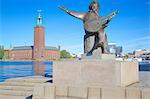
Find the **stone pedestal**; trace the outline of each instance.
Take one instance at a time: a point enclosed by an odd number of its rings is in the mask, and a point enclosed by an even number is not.
[[[115,60],[115,56],[116,58],[115,54],[105,54],[93,53],[93,55],[89,56],[88,56],[85,54],[84,54],[81,56],[82,60],[92,59],[93,60],[97,59],[106,60]]]
[[[93,55],[87,55],[86,53],[81,55],[81,58],[84,59],[94,59],[95,60],[96,59],[101,60],[99,59],[104,60],[115,60],[115,56],[116,58],[115,54],[102,54],[101,49],[102,48],[97,48],[99,49],[95,49],[92,54]]]
[[[54,62],[53,69],[53,80],[54,84],[59,85],[68,85],[72,86],[76,85],[91,86],[127,86],[134,83],[139,81],[139,73],[138,62],[136,61],[124,61],[106,60],[82,60],[80,61],[58,61]]]

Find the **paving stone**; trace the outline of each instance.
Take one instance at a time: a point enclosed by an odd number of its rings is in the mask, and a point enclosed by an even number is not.
[[[44,97],[45,95],[45,88],[43,84],[37,84],[39,85],[35,85],[33,93],[34,98],[35,97]]]
[[[48,97],[50,99],[55,99],[55,86],[51,85],[53,84],[47,83],[45,85],[44,83],[45,91],[44,89],[45,95],[44,93],[45,97]]]
[[[84,98],[71,97],[60,96],[56,96],[56,99],[86,99]]]
[[[126,91],[126,99],[140,99],[141,95],[140,89],[138,88],[127,88]]]
[[[11,86],[7,85],[9,86],[0,86],[0,90],[20,90],[29,91],[33,91],[34,88],[33,87],[25,86]]]
[[[0,90],[0,95],[7,95],[20,96],[28,96],[32,95],[32,92],[30,91],[23,91],[9,90]]]
[[[100,99],[100,88],[88,88],[88,99]]]
[[[0,99],[26,99],[26,96],[18,96],[6,95],[0,95]]]
[[[142,91],[142,99],[150,99],[150,88],[144,88]]]
[[[115,87],[117,88],[113,88],[107,87],[109,88],[102,88],[102,93],[101,91],[102,95],[102,99],[125,99],[125,89],[118,87],[120,88]]]
[[[68,92],[68,87],[66,86],[56,86],[56,95],[59,96],[67,96]]]
[[[34,97],[31,99],[50,99],[52,98],[44,97]]]
[[[85,87],[69,87],[69,91],[68,94],[69,92],[68,96],[75,97],[77,97],[87,99],[87,88]]]

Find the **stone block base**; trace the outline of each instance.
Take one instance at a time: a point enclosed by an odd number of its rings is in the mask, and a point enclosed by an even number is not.
[[[60,86],[59,84],[59,88],[57,85],[46,84],[44,84],[39,86],[34,87],[33,99],[149,99],[150,97],[150,88],[140,88],[142,89],[136,88],[131,88],[125,87],[127,88],[117,87],[107,87],[105,86],[101,87],[81,86]],[[45,90],[43,95],[39,95],[39,93],[43,93],[43,90]],[[40,86],[44,87],[43,88],[42,91]],[[14,99],[20,99],[21,98],[13,98]],[[3,98],[1,99],[5,99],[7,98]],[[9,99],[13,99],[11,98],[9,98]],[[21,99],[24,99],[22,97]],[[63,91],[64,89],[64,93]]]
[[[139,71],[138,62],[136,61],[126,61],[104,60],[82,60],[80,61],[60,61],[54,62],[53,69],[53,80],[54,84],[59,85],[78,85],[95,86],[127,86],[134,83],[139,81]]]

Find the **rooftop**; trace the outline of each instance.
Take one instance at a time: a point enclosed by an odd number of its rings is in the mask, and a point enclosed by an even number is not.
[[[32,50],[33,48],[33,46],[15,46],[15,48],[14,46],[12,50]]]
[[[11,49],[13,50],[33,50],[33,47],[35,46],[16,46]],[[60,50],[56,47],[50,46],[46,46],[45,49],[46,50]]]
[[[60,50],[56,47],[50,46],[46,46],[45,49],[48,50]]]

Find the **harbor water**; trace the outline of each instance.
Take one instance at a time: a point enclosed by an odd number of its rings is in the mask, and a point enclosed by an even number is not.
[[[30,76],[39,75],[43,75],[43,76],[48,73],[48,74],[52,74],[52,68],[53,62],[40,62],[28,61],[30,62],[24,61],[26,62],[20,61],[0,61],[0,82],[2,82],[6,80],[7,79],[14,78],[23,77]],[[143,71],[150,72],[150,62],[139,62],[139,71]]]

